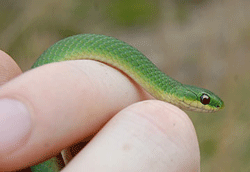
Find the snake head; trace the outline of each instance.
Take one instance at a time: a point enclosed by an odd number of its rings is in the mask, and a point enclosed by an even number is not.
[[[188,85],[183,85],[180,90],[177,91],[177,97],[181,98],[180,99],[180,101],[178,103],[179,106],[184,109],[189,110],[200,112],[215,112],[223,108],[224,106],[224,104],[222,100],[216,95],[210,91],[205,89],[194,86]]]

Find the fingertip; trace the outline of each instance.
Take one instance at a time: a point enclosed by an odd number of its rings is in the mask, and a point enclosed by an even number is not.
[[[170,126],[165,123],[171,124],[170,123],[174,126],[178,125],[178,127],[187,129],[188,127],[190,133],[195,133],[195,129],[192,123],[192,122],[186,113],[178,107],[171,104],[170,103],[157,100],[146,100],[134,104],[127,108],[132,110],[138,114],[140,114],[152,120],[154,120],[155,124],[162,127],[166,130],[168,130]]]
[[[154,139],[156,145],[163,145],[165,152],[166,164],[170,165],[169,171],[172,167],[172,171],[199,171],[200,167],[200,154],[198,141],[195,129],[191,120],[186,113],[179,108],[169,103],[157,100],[146,100],[141,102],[135,103],[127,109],[140,116],[144,119],[150,123],[151,131],[155,128],[161,133],[162,131],[163,135],[158,140]]]
[[[12,58],[6,53],[1,50],[0,51],[0,85],[1,85],[7,82],[13,78],[21,74],[22,72],[20,68]]]
[[[125,109],[133,113],[129,113],[131,114],[135,114],[140,116],[151,123],[151,125],[156,127],[161,131],[165,133],[168,137],[179,142],[179,146],[185,149],[190,149],[188,150],[192,152],[195,151],[196,155],[199,159],[199,149],[197,137],[195,129],[193,124],[191,120],[186,113],[179,108],[169,103],[157,100],[146,100],[134,104]]]

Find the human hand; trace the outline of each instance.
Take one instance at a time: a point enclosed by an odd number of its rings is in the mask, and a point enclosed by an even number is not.
[[[54,156],[63,149],[91,135],[97,133],[84,149],[80,151],[62,171],[182,171],[199,171],[200,159],[198,143],[194,127],[186,114],[178,108],[162,101],[150,100],[134,103],[139,101],[152,98],[139,86],[121,72],[104,64],[95,61],[85,60],[78,60],[49,64],[29,71],[11,80],[10,79],[20,74],[20,69],[15,65],[3,68],[0,65],[0,83],[2,83],[0,95],[0,171],[7,171],[19,169],[34,165]],[[0,51],[0,64],[7,64],[5,60],[11,58]]]

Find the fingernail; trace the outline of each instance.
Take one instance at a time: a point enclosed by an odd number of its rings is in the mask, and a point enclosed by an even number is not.
[[[10,99],[0,99],[0,154],[3,153],[7,153],[11,152],[21,146],[25,141],[31,129],[31,118],[30,114],[25,105],[24,105],[20,102],[16,100]]]

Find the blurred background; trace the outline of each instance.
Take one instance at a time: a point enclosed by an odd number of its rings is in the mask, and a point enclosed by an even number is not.
[[[201,171],[205,172],[216,171],[250,171],[250,115],[249,111],[250,83],[250,1],[246,0],[125,0],[55,0],[0,0],[0,49],[8,53],[19,64],[23,71],[28,70],[41,53],[54,43],[63,38],[80,33],[92,33],[108,35],[122,40],[139,49],[163,71],[180,82],[206,88],[218,94],[224,101],[226,107],[220,112],[212,114],[206,114],[187,112],[193,122],[197,132],[201,153]]]

